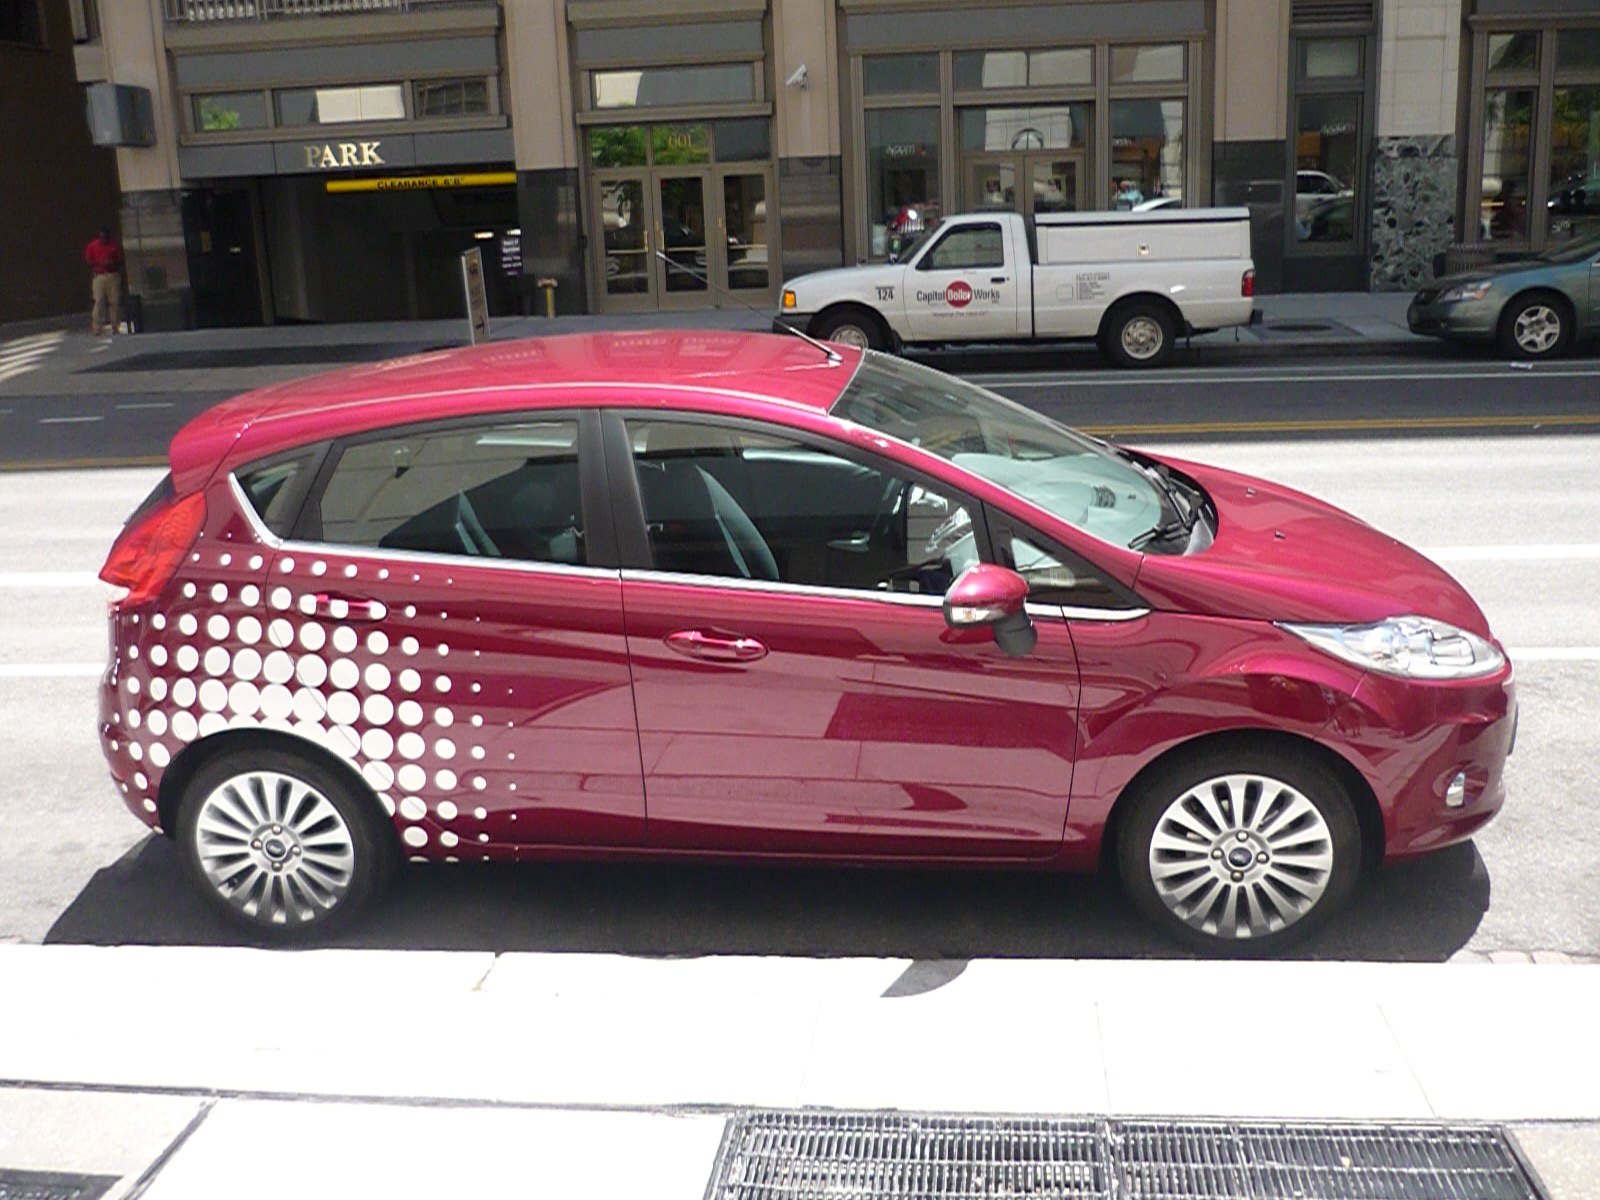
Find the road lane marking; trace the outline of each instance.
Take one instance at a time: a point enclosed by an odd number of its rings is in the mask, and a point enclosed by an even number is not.
[[[103,663],[24,663],[20,664],[0,664],[0,679],[15,678],[38,679],[91,677],[103,675],[107,665]]]
[[[118,410],[167,409],[175,406],[172,402],[143,402],[139,403],[133,403],[119,404],[115,406]]]
[[[1600,544],[1547,544],[1541,545],[1464,546],[1423,548],[1418,551],[1437,563],[1456,562],[1500,562],[1562,560],[1589,560],[1600,559]]]
[[[141,467],[165,467],[168,463],[166,456],[124,456],[100,458],[81,457],[58,459],[36,459],[7,462],[0,461],[0,471],[63,470],[107,469]]]
[[[1153,383],[1275,383],[1428,381],[1493,379],[1522,381],[1531,378],[1589,378],[1600,376],[1600,369],[1546,369],[1533,372],[1477,371],[1402,370],[1366,371],[1358,369],[1313,373],[1301,369],[1292,373],[1243,373],[1224,368],[1194,368],[1180,371],[1138,373],[1131,375],[1081,371],[997,373],[986,372],[958,375],[969,382],[995,390],[1004,390],[1009,387],[1031,389],[1070,386],[1147,386]]]
[[[1280,420],[1152,423],[1086,424],[1075,427],[1081,431],[1097,436],[1122,438],[1153,435],[1186,435],[1237,433],[1325,433],[1424,430],[1486,429],[1521,429],[1554,426],[1600,427],[1600,413],[1588,414],[1544,414],[1505,416],[1404,417],[1314,421]]]
[[[79,415],[77,416],[53,417],[40,418],[38,423],[43,424],[88,423],[103,421],[103,417],[99,415]]]
[[[99,580],[95,572],[79,572],[14,572],[0,573],[0,588],[63,588],[95,585]]]

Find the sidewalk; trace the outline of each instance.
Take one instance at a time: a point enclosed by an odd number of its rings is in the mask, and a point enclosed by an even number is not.
[[[465,319],[332,325],[287,325],[124,335],[111,339],[90,339],[80,317],[67,317],[50,329],[40,322],[0,329],[0,395],[78,395],[102,393],[235,392],[335,367],[466,343]],[[1217,364],[1245,361],[1258,363],[1310,355],[1446,354],[1439,341],[1410,334],[1405,319],[1409,293],[1320,293],[1258,296],[1255,304],[1265,313],[1263,325],[1216,332],[1193,339],[1191,351],[1179,346],[1180,361]],[[499,317],[490,321],[494,341],[576,332],[645,330],[663,328],[769,330],[771,311],[733,308],[685,312],[557,317]],[[1093,346],[1072,344],[1050,352],[1095,356]]]
[[[114,1196],[262,1198],[468,1194],[697,1199],[706,1191],[728,1116],[744,1108],[897,1110],[932,1113],[1507,1124],[1553,1200],[1600,1196],[1600,966],[983,960],[972,962],[719,958],[673,960],[584,955],[78,947],[0,946],[0,979],[9,980],[0,1030],[0,1168],[118,1175]]]

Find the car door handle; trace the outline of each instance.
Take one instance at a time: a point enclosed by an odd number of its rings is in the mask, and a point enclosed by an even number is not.
[[[990,282],[994,284],[1003,284],[1009,281],[1009,277],[1005,276],[994,276],[996,277],[991,277]]]
[[[384,603],[371,599],[342,597],[316,593],[311,599],[311,610],[314,615],[335,620],[368,621],[380,621],[388,614]]]
[[[705,661],[724,662],[752,662],[766,657],[768,649],[756,639],[740,636],[723,636],[692,629],[676,631],[663,639],[669,648],[685,656]]]

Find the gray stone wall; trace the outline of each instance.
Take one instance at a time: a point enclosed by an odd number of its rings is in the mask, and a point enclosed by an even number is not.
[[[1376,291],[1406,291],[1418,288],[1433,278],[1432,259],[1456,240],[1454,225],[1458,161],[1454,136],[1450,135],[1378,138],[1373,155],[1372,186],[1371,290]]]

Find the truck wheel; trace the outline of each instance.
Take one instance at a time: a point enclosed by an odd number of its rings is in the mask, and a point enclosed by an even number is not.
[[[1108,317],[1103,330],[1103,345],[1115,364],[1124,367],[1153,367],[1165,364],[1171,358],[1175,337],[1175,324],[1169,311],[1163,306],[1153,301],[1133,301],[1114,310]]]
[[[851,308],[823,314],[810,331],[814,337],[857,348],[882,351],[889,349],[889,339],[880,319],[868,310]]]

